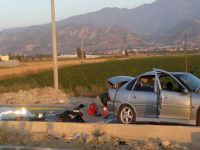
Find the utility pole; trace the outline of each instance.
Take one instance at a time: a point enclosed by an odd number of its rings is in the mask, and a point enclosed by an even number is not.
[[[54,89],[59,89],[58,80],[58,68],[57,53],[57,48],[56,33],[56,29],[55,14],[55,1],[53,0],[51,0],[51,8],[52,24],[52,48],[53,58],[53,62],[54,78]]]
[[[81,38],[81,58],[83,62],[84,56],[84,39],[82,35]]]
[[[184,44],[185,58],[185,71],[188,72],[188,56],[187,43],[187,35],[185,31],[184,40]]]

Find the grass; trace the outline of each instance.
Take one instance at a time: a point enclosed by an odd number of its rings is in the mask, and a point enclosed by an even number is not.
[[[157,68],[164,69],[170,71],[185,71],[184,56],[163,56],[159,57],[151,58],[153,57],[146,58],[142,58],[122,60],[113,60],[105,62],[92,64],[86,64],[75,66],[70,66],[59,69],[59,80],[61,89],[68,93],[72,93],[76,96],[96,96],[106,90],[106,79],[110,77],[120,75],[124,75],[135,76],[141,73],[152,70],[152,68]],[[40,88],[53,85],[53,71],[47,71],[20,77],[13,77],[9,79],[4,80],[0,80],[0,93],[11,91],[27,90],[31,88]],[[200,55],[189,56],[189,71],[199,77],[200,77],[200,58],[199,60]]]

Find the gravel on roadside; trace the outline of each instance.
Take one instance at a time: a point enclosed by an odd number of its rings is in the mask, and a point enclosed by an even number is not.
[[[13,92],[3,93],[0,94],[0,104],[17,104],[21,105],[22,104],[55,104],[68,104],[68,98],[66,94],[63,91],[59,90],[54,90],[54,89],[50,87],[45,87],[47,88],[40,88],[32,89],[28,91],[23,91],[21,90],[17,92]]]

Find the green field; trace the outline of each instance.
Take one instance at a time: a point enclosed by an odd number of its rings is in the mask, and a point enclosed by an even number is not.
[[[74,94],[76,96],[96,96],[101,92],[105,91],[106,87],[106,79],[110,77],[120,75],[124,75],[135,76],[141,73],[152,70],[152,68],[157,68],[164,69],[170,71],[184,71],[185,69],[184,56],[163,56],[161,57],[138,58],[133,59],[119,60],[111,60],[106,62],[94,64],[85,64],[77,66],[73,66],[65,67],[59,69],[59,76],[60,88],[66,92]],[[0,91],[1,93],[10,91],[27,90],[31,88],[35,88],[39,87],[39,88],[48,86],[52,86],[53,82],[53,72],[49,71],[33,74],[22,77],[15,77],[8,79],[4,80],[0,80]],[[200,77],[200,55],[189,56],[189,71],[199,77]]]

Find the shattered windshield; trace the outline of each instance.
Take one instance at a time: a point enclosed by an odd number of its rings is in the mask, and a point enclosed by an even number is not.
[[[175,75],[176,77],[186,85],[193,91],[194,91],[200,88],[200,79],[189,73],[185,74],[179,74]]]

